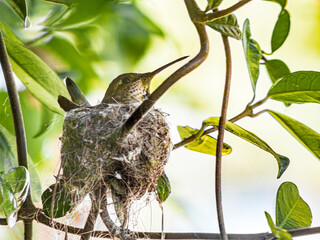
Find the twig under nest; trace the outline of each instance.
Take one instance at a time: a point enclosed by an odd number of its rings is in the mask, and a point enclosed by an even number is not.
[[[77,190],[75,201],[81,201],[87,193],[92,193],[102,189],[111,189],[112,196],[118,217],[123,227],[128,219],[127,210],[132,201],[140,198],[148,192],[156,192],[157,181],[163,172],[163,168],[167,161],[172,147],[169,135],[169,128],[165,120],[164,114],[156,109],[152,109],[141,121],[135,129],[124,139],[117,138],[117,132],[139,104],[102,104],[92,107],[83,107],[71,110],[67,113],[63,127],[61,156],[63,171],[63,180],[66,185]]]

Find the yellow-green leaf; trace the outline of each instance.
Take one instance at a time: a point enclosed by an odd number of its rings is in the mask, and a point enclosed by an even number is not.
[[[215,156],[216,154],[216,150],[217,140],[210,136],[206,135],[198,138],[194,141],[185,145],[186,148],[190,150]],[[198,129],[194,129],[188,126],[179,126],[177,127],[181,138],[184,139],[189,137],[199,132],[199,130]],[[227,155],[231,153],[232,149],[229,145],[224,143],[223,146],[222,153],[223,155]]]
[[[268,113],[278,121],[291,135],[295,138],[306,148],[312,153],[319,159],[320,159],[320,134],[303,124],[298,121],[287,116],[274,111],[268,110]]]
[[[274,224],[274,223],[269,213],[265,212],[265,215],[267,219],[268,224],[271,230],[273,235],[278,239],[285,240],[292,240],[292,236],[291,235],[286,229],[282,229]]]

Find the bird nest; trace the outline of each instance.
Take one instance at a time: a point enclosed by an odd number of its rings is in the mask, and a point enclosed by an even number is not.
[[[76,188],[78,192],[77,199],[80,200],[88,193],[103,189],[111,189],[114,195],[119,196],[127,202],[140,198],[147,193],[156,192],[157,181],[163,172],[163,168],[167,161],[172,147],[169,135],[169,128],[164,115],[161,111],[153,108],[146,115],[125,139],[117,139],[117,132],[138,106],[137,104],[101,104],[93,107],[81,107],[67,112],[63,127],[61,154],[62,165],[63,169],[63,179],[64,183]]]

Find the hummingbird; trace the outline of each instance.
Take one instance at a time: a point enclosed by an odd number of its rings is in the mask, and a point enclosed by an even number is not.
[[[153,71],[145,73],[128,73],[122,74],[117,77],[111,82],[106,91],[104,97],[99,105],[108,108],[108,104],[139,104],[146,100],[150,94],[150,84],[155,75],[156,75],[168,67],[180,61],[184,60],[187,56],[175,60],[158,68]],[[127,201],[128,187],[122,182],[114,178],[115,179],[108,180],[116,213],[120,221],[123,228],[125,227],[128,219],[128,210],[131,203]],[[70,78],[66,78],[66,85],[72,101],[61,95],[58,98],[58,102],[62,108],[67,112],[73,109],[84,107],[89,107],[90,105],[84,95],[75,83]],[[150,158],[156,158],[156,151],[154,156]],[[163,151],[160,147],[159,151]],[[151,134],[157,134],[156,132]]]

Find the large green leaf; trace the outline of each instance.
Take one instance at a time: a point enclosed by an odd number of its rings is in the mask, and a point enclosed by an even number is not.
[[[206,11],[210,11],[209,10],[217,8],[219,6],[223,0],[207,0],[208,4],[207,3]]]
[[[282,114],[269,110],[269,114],[277,120],[290,134],[294,137],[305,147],[319,159],[320,159],[320,134],[316,132],[310,128],[294,119],[291,118],[283,114]]]
[[[287,168],[290,162],[288,158],[277,153],[264,141],[253,133],[249,131],[244,129],[237,125],[231,122],[227,121],[226,124],[225,129],[235,135],[243,139],[264,150],[270,153],[276,158],[278,165],[279,168],[277,178],[280,178]],[[203,122],[201,130],[197,133],[197,135],[201,135],[207,126],[213,125],[214,126],[218,126],[219,124],[219,118],[215,117],[210,117],[212,118],[209,118]]]
[[[43,104],[41,107],[41,117],[39,130],[37,132],[34,136],[34,138],[40,137],[42,135],[47,131],[52,123],[55,116],[55,114],[46,107]]]
[[[217,141],[216,139],[208,135],[204,135],[204,136],[199,137],[194,141],[185,145],[186,148],[190,150],[215,156],[216,155],[216,151]],[[188,126],[178,126],[178,131],[182,139],[185,139],[199,132],[199,130],[198,129],[194,129]],[[230,146],[224,143],[222,151],[222,155],[227,155],[231,153],[232,149]]]
[[[260,64],[259,62],[262,56],[262,53],[259,45],[256,41],[251,38],[250,24],[249,19],[246,19],[243,26],[242,37],[242,43],[245,55],[248,70],[253,90],[255,91],[257,82],[259,75],[259,68]]]
[[[208,26],[217,31],[228,37],[232,37],[238,40],[242,39],[241,38],[241,31],[239,28],[239,27],[236,16],[234,14],[230,14],[230,15],[218,19],[211,22],[207,23]]]
[[[270,89],[268,93],[268,97],[278,101],[293,103],[320,103],[320,72],[310,71],[299,71],[287,75],[280,80],[275,83]]]
[[[267,219],[268,224],[271,230],[273,235],[278,239],[285,240],[292,240],[292,237],[290,233],[285,229],[283,229],[275,225],[269,213],[267,212],[265,212],[265,215]]]
[[[24,84],[33,96],[36,98],[50,109],[55,112],[63,115],[64,113],[57,103],[58,95],[62,95],[68,98],[68,93],[65,86],[61,80],[52,69],[48,66],[37,56],[29,50],[24,46],[19,44],[16,42],[6,38],[5,42],[8,52],[12,66],[14,72],[18,77]]]
[[[278,59],[271,59],[273,60],[269,60],[264,63],[267,69],[269,75],[272,82],[273,83],[289,74],[290,74],[290,70],[286,64],[282,61]]]
[[[73,207],[72,200],[72,196],[71,194],[65,186],[65,185],[57,183],[56,187],[56,191],[54,193],[55,184],[53,184],[44,191],[41,197],[43,208],[44,213],[49,217],[58,218],[65,216]],[[52,198],[54,198],[53,214],[52,215],[51,208]]]
[[[299,192],[297,187],[294,183],[290,182],[284,182],[278,189],[276,205],[276,224],[281,228],[288,229],[294,229],[307,227],[311,227],[312,218],[312,214],[310,208],[306,202],[300,197]]]
[[[271,41],[271,46],[272,52],[274,52],[281,47],[284,42],[288,36],[290,29],[290,15],[288,11],[287,10],[283,10],[279,15],[278,19],[273,30]]]
[[[19,16],[25,23],[28,21],[28,16],[27,5],[25,0],[6,0],[11,7]]]
[[[33,200],[38,201],[40,195],[42,191],[42,189],[39,175],[32,160],[28,154],[28,156],[29,172],[31,180],[31,191]],[[3,135],[7,142],[10,149],[16,149],[16,141],[15,136],[14,136],[1,125],[0,126],[0,131]],[[10,151],[14,153],[14,159],[11,159],[11,160],[10,164],[4,166],[4,168],[1,168],[0,171],[4,171],[10,168],[12,168],[12,166],[17,166],[18,164],[16,156],[16,150],[12,150]]]
[[[157,193],[158,201],[162,203],[162,202],[166,201],[166,200],[169,196],[171,192],[171,185],[169,180],[166,174],[163,171],[163,173],[159,178],[157,181],[157,189],[156,187]]]

